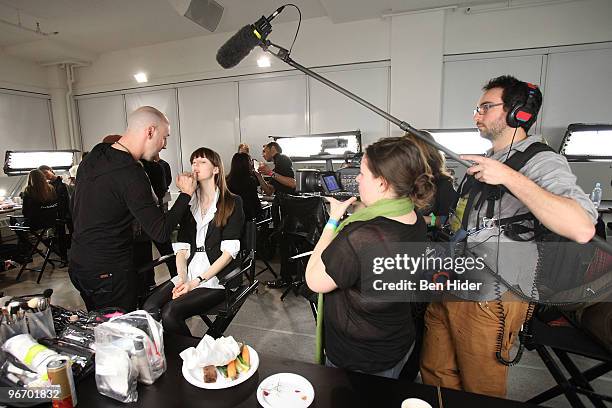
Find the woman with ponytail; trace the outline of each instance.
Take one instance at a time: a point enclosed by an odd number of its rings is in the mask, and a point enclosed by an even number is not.
[[[426,240],[426,223],[414,208],[427,206],[434,193],[431,171],[423,154],[415,143],[405,138],[394,137],[383,139],[367,147],[362,160],[358,178],[360,199],[364,206],[340,223],[349,206],[355,202],[355,197],[343,202],[330,198],[330,218],[309,260],[306,270],[306,281],[310,289],[326,296],[319,296],[319,313],[317,325],[317,345],[321,345],[323,333],[325,340],[325,365],[394,378],[398,377],[414,343],[414,330],[410,303],[405,301],[378,301],[362,291],[374,276],[372,268],[368,269],[363,261],[375,250],[377,257],[394,257],[393,244],[422,243]],[[325,318],[324,333],[321,332],[321,316]],[[317,358],[323,363],[320,346]],[[415,250],[414,258],[423,255]]]
[[[184,319],[201,314],[222,301],[225,296],[224,288],[218,280],[239,266],[236,257],[240,249],[240,242],[244,221],[244,216],[241,198],[231,193],[226,186],[223,163],[218,153],[210,149],[202,147],[193,152],[190,159],[194,175],[198,183],[198,187],[192,197],[190,204],[191,211],[187,212],[181,221],[177,242],[172,245],[176,256],[177,276],[157,287],[145,303],[143,309],[158,317],[160,313],[164,329],[171,332],[186,335],[191,335]]]

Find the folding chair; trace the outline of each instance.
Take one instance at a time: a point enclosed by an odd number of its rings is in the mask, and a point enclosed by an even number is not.
[[[297,296],[303,293],[305,280],[304,275],[308,258],[296,257],[295,256],[312,250],[320,237],[328,217],[327,209],[323,198],[318,196],[300,196],[286,195],[279,198],[280,217],[281,251],[281,268],[290,268],[295,270],[295,279],[285,290],[281,296],[282,301],[291,291]]]
[[[39,273],[36,283],[40,283],[43,273],[48,263],[54,268],[55,266],[54,261],[62,262],[62,259],[51,259],[52,252],[60,256],[56,251],[55,246],[57,243],[57,237],[55,229],[57,220],[53,219],[46,224],[34,227],[30,226],[28,220],[22,216],[10,216],[9,221],[9,229],[15,232],[20,238],[21,242],[29,242],[31,246],[24,258],[30,262],[24,262],[16,278],[16,282],[20,280],[21,276],[25,270],[33,271]],[[27,265],[33,261],[32,258],[34,254],[38,254],[43,258],[43,262],[40,268],[28,268]],[[38,248],[41,243],[46,248],[44,251]]]
[[[573,408],[582,408],[586,406],[577,394],[585,395],[594,406],[598,408],[607,406],[604,401],[612,402],[612,396],[595,392],[590,382],[612,370],[612,354],[602,346],[589,337],[585,331],[574,327],[552,327],[536,318],[532,318],[532,328],[533,338],[524,345],[530,350],[535,349],[558,385],[551,388],[528,400],[528,403],[540,404],[564,393]],[[577,354],[600,362],[591,368],[581,371],[571,359]],[[555,354],[569,374],[569,379],[564,373],[559,365],[553,358],[551,352]]]
[[[257,237],[263,237],[264,241],[261,240],[257,243],[264,245],[268,248],[272,245],[271,240],[271,236],[266,236],[262,233],[265,229],[269,229],[269,227],[273,222],[273,220],[271,212],[272,208],[272,203],[262,207],[262,214],[264,214],[261,219],[256,219],[255,222],[257,230]],[[257,259],[263,262],[265,266],[264,268],[256,272],[256,277],[267,270],[271,272],[275,279],[278,279],[278,275],[272,267],[268,261],[267,257],[260,253],[260,251],[257,251]]]
[[[240,260],[240,267],[235,269],[219,280],[219,284],[225,286],[225,299],[217,305],[201,313],[200,316],[204,322],[208,327],[207,334],[215,338],[221,337],[236,315],[250,294],[256,291],[259,283],[255,278],[255,263],[256,251],[255,247],[256,237],[256,226],[254,221],[246,221],[243,234],[241,241],[241,249],[238,256]],[[140,272],[174,259],[174,254],[162,256],[151,264],[141,269]],[[216,316],[213,321],[209,316]],[[141,299],[140,305],[145,302]],[[246,276],[246,283],[244,279]]]

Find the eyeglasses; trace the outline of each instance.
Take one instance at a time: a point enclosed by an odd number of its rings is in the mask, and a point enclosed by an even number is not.
[[[484,103],[479,106],[476,107],[473,112],[474,115],[478,114],[483,115],[487,113],[491,108],[498,106],[503,105],[503,102],[499,103]]]

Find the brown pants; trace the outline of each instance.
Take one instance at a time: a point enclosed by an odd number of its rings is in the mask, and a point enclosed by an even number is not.
[[[508,367],[498,362],[495,355],[499,325],[499,310],[496,302],[468,302],[452,301],[448,302],[430,304],[425,315],[425,331],[422,350],[421,371],[423,382],[430,385],[440,385],[444,387],[492,396],[505,397]],[[505,328],[502,355],[508,360],[509,351],[517,336],[526,314],[528,304],[520,301],[503,301],[505,316]]]

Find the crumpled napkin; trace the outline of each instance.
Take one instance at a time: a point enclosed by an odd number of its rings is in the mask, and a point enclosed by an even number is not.
[[[205,335],[195,349],[191,347],[183,351],[179,354],[189,370],[204,367],[210,365],[219,366],[223,366],[235,359],[240,352],[240,346],[232,336],[219,338],[215,340],[210,335]]]

